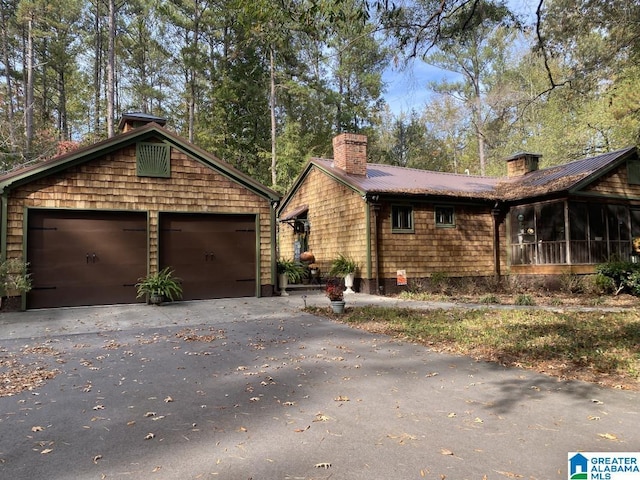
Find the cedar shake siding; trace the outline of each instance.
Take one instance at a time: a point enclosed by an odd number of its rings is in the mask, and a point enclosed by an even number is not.
[[[88,160],[84,160],[83,149],[52,160],[34,168],[0,177],[0,185],[4,186],[3,205],[6,212],[6,225],[3,254],[7,258],[23,258],[29,261],[26,228],[29,212],[84,212],[90,217],[103,212],[136,212],[147,217],[147,257],[145,262],[150,273],[168,265],[160,265],[159,227],[162,214],[201,215],[197,218],[236,219],[244,224],[245,238],[256,238],[243,248],[251,259],[252,271],[241,274],[248,279],[244,285],[252,284],[249,295],[272,295],[274,286],[275,250],[274,212],[272,207],[278,200],[278,195],[221,161],[156,125],[139,128],[115,137],[87,150]],[[170,173],[168,177],[138,175],[136,155],[137,142],[158,143],[169,146]],[[202,261],[210,261],[218,245],[208,245]],[[234,296],[232,292],[220,296]],[[100,154],[103,148],[109,153]]]
[[[367,239],[365,203],[361,196],[351,188],[337,181],[325,172],[316,167],[311,167],[305,181],[290,199],[279,215],[282,219],[302,205],[308,205],[307,217],[310,227],[308,238],[308,249],[313,252],[322,275],[326,276],[334,259],[341,253],[353,258],[361,266],[356,277],[361,278],[366,274],[367,256]],[[282,258],[294,259],[294,242],[300,237],[291,226],[285,223],[279,223],[279,253]]]
[[[632,147],[543,169],[538,168],[540,155],[524,152],[507,159],[508,175],[504,177],[482,177],[435,172],[378,164],[365,164],[365,171],[358,167],[366,157],[365,137],[356,135],[354,152],[347,156],[345,144],[348,134],[340,134],[334,141],[334,159],[311,159],[282,201],[279,217],[286,219],[298,211],[307,216],[311,226],[309,245],[319,263],[326,267],[331,257],[340,252],[353,256],[362,267],[359,273],[361,292],[397,291],[397,270],[404,270],[408,281],[422,281],[437,274],[460,278],[512,275],[555,275],[565,273],[594,273],[595,265],[615,256],[622,258],[640,254],[633,251],[633,238],[640,238],[640,161],[636,149]],[[292,256],[294,233],[290,227],[280,224],[280,251],[283,256]]]

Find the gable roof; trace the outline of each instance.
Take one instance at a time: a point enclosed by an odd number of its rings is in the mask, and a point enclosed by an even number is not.
[[[493,177],[466,175],[438,172],[381,164],[367,164],[367,176],[351,175],[334,166],[332,159],[312,158],[297,179],[292,188],[285,197],[280,208],[282,209],[303,181],[310,169],[317,168],[364,196],[368,194],[445,196],[480,201],[515,201],[540,196],[565,192],[572,193],[582,188],[637,154],[636,147],[630,147],[623,149],[539,170],[515,177]]]
[[[230,179],[244,186],[254,193],[272,201],[278,201],[280,197],[278,193],[245,174],[226,162],[217,158],[208,152],[153,122],[89,146],[74,150],[39,163],[34,164],[11,171],[0,176],[0,193],[43,177],[54,174],[114,152],[129,145],[153,139],[161,139],[207,166]]]

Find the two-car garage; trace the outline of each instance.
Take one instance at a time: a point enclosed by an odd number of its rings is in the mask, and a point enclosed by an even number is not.
[[[27,255],[34,287],[27,297],[27,308],[124,303],[137,302],[135,285],[138,279],[147,274],[149,237],[148,216],[145,212],[52,210],[32,209],[28,213]],[[187,300],[250,296],[256,295],[256,215],[177,213],[159,213],[159,229],[158,243],[160,268],[170,266],[183,283],[183,298]]]
[[[125,122],[122,133],[104,141],[0,176],[0,260],[15,259],[27,262],[32,281],[32,291],[22,295],[22,307],[35,308],[144,302],[136,297],[136,284],[140,278],[170,266],[182,282],[184,300],[273,295],[275,286],[275,209],[280,197],[276,192],[161,126],[155,117],[131,115],[135,129]]]

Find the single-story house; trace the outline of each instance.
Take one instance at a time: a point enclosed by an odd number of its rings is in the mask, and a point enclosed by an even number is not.
[[[435,275],[450,277],[486,277],[505,275],[558,275],[566,273],[585,274],[595,272],[595,265],[614,257],[629,259],[635,253],[633,239],[640,236],[640,161],[636,148],[632,147],[544,169],[538,169],[540,154],[520,153],[506,160],[508,173],[507,177],[486,177],[426,171],[367,162],[367,140],[365,136],[347,133],[333,138],[334,159],[311,158],[279,206],[279,256],[297,258],[300,251],[311,250],[319,268],[326,274],[333,259],[339,254],[352,257],[360,266],[356,281],[362,292],[391,292],[401,290],[406,282],[427,281]]]
[[[139,278],[169,266],[182,281],[184,300],[271,295],[275,284],[275,208],[279,200],[278,194],[224,162],[166,129],[164,119],[139,113],[124,115],[119,126],[122,133],[104,141],[0,176],[0,252],[2,259],[21,258],[28,262],[34,288],[23,299],[23,306],[34,308],[137,302],[135,284]]]

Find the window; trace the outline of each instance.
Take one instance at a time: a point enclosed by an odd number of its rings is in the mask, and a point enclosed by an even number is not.
[[[413,208],[410,206],[399,206],[395,205],[397,206],[392,206],[392,231],[397,232],[413,232]]]
[[[437,227],[455,227],[454,207],[448,206],[435,206],[435,222]]]
[[[138,143],[136,146],[137,176],[169,178],[171,176],[170,167],[170,150],[169,145],[160,143]]]

